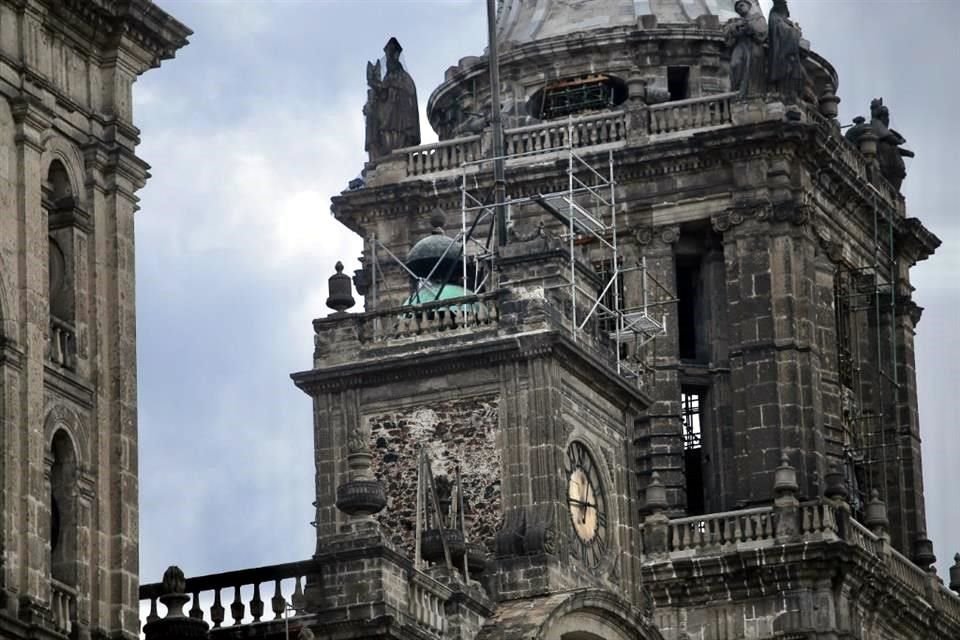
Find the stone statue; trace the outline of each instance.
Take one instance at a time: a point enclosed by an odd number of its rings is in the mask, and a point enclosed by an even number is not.
[[[386,55],[386,72],[382,79],[379,61],[375,64],[368,62],[367,69],[368,95],[363,111],[366,118],[366,139],[365,148],[369,153],[371,161],[376,161],[396,149],[420,144],[419,118],[416,88],[412,78],[404,69],[400,59],[402,48],[396,38],[391,38],[383,49]]]
[[[381,67],[379,59],[376,63],[367,62],[367,82],[368,86],[367,101],[362,109],[365,117],[365,149],[369,154],[371,161],[386,155],[390,151],[384,149],[379,133],[379,124],[377,120],[377,110],[378,94],[381,84]]]
[[[730,65],[731,77],[730,90],[738,93],[740,97],[762,94],[765,88],[765,73],[763,44],[767,36],[767,23],[759,9],[755,8],[751,0],[736,0],[735,9],[739,17],[729,20],[724,27],[724,32],[727,46],[732,48]]]
[[[877,159],[882,175],[899,191],[906,176],[905,162],[902,157],[914,157],[914,152],[901,147],[907,140],[897,132],[889,127],[890,121],[889,109],[883,103],[883,98],[873,99],[870,106],[871,116],[870,126],[877,138]]]
[[[802,95],[806,82],[806,74],[800,58],[800,43],[802,36],[801,28],[789,19],[789,11],[786,0],[773,0],[773,6],[769,14],[768,27],[769,52],[767,63],[767,72],[768,90],[779,94],[787,104],[795,103]]]

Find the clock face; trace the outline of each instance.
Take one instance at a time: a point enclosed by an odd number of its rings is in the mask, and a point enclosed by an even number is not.
[[[573,527],[579,542],[579,550],[582,561],[590,566],[597,566],[605,556],[607,541],[607,516],[604,492],[598,471],[588,450],[580,442],[573,442],[568,449],[568,478],[567,501]]]

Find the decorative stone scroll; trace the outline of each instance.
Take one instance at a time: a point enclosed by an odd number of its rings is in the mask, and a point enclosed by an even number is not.
[[[780,203],[766,203],[729,208],[711,217],[711,223],[714,230],[719,233],[723,233],[731,228],[741,224],[750,217],[758,221],[779,222],[788,222],[796,226],[803,226],[809,223],[814,215],[814,206],[790,201]]]

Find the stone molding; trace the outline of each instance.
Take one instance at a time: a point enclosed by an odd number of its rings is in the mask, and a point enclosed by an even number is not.
[[[816,211],[812,205],[790,201],[775,204],[765,202],[729,208],[718,214],[711,216],[711,225],[716,232],[723,233],[751,219],[761,222],[778,223],[785,222],[797,227],[806,227],[812,220]]]
[[[45,450],[50,448],[55,432],[62,429],[71,438],[77,458],[78,468],[88,468],[91,462],[89,443],[89,432],[84,422],[76,411],[62,403],[56,402],[48,409],[44,423],[44,442]]]

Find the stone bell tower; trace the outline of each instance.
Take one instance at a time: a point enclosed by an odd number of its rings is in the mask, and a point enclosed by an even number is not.
[[[185,45],[189,30],[148,0],[130,2],[29,0],[0,2],[0,278],[0,551],[0,637],[134,638],[137,634],[138,535],[136,373],[134,289],[134,213],[137,209],[136,191],[146,183],[148,165],[134,154],[139,132],[133,124],[131,95],[134,80]]]

